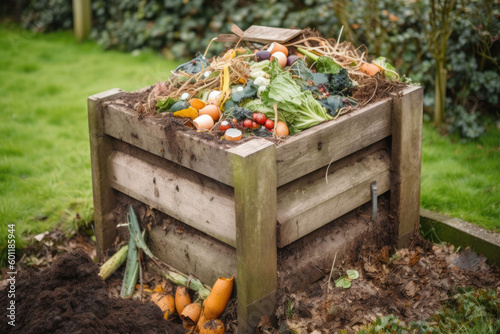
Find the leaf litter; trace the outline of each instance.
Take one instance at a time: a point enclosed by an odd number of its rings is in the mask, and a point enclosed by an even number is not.
[[[406,323],[418,320],[428,320],[430,316],[439,310],[445,301],[449,300],[451,294],[459,288],[466,287],[488,288],[500,292],[500,269],[487,265],[485,256],[476,254],[468,248],[457,252],[453,245],[435,245],[421,239],[414,247],[394,250],[388,245],[379,250],[368,248],[362,250],[358,258],[344,261],[334,269],[333,280],[345,279],[350,275],[356,277],[351,270],[356,270],[359,274],[359,278],[350,281],[351,287],[347,289],[343,287],[331,287],[331,292],[327,294],[328,284],[328,276],[311,285],[307,289],[288,295],[287,304],[277,316],[281,319],[281,326],[297,333],[333,333],[343,329],[352,334],[381,317],[393,314]],[[272,326],[267,319],[263,318],[258,333],[276,333],[277,328]]]

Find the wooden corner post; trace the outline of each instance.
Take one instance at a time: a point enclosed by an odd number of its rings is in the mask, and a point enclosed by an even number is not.
[[[107,162],[112,150],[110,139],[104,132],[104,102],[118,97],[125,92],[116,88],[88,97],[88,104],[89,136],[91,153],[92,185],[93,189],[95,234],[100,248],[100,252],[99,256],[102,257],[102,252],[112,245],[114,239],[116,234],[115,228],[106,223],[113,208],[114,204],[114,196],[110,184],[108,173]]]
[[[236,225],[236,242],[237,272],[236,283],[238,299],[238,330],[239,334],[254,333],[262,315],[273,315],[276,303],[277,275],[277,245],[276,232],[277,178],[275,145],[267,140],[252,140],[230,150],[234,169],[234,182]]]
[[[391,213],[395,222],[399,248],[409,246],[412,238],[418,230],[419,223],[420,201],[421,159],[422,137],[423,97],[423,90],[421,86],[408,88],[393,98],[392,117],[392,168],[393,174],[391,178]]]

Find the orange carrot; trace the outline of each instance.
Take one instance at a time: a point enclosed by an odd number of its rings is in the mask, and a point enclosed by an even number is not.
[[[380,71],[380,68],[377,66],[373,64],[368,63],[364,63],[360,66],[360,70],[364,73],[370,76],[373,76]]]

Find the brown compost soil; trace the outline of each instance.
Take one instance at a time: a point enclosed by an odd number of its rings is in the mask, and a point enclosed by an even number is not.
[[[185,333],[185,329],[181,326],[164,321],[162,311],[155,305],[151,303],[143,303],[129,299],[111,298],[108,293],[105,282],[98,276],[98,267],[84,251],[80,249],[66,254],[56,259],[51,267],[41,272],[36,272],[32,270],[22,270],[16,282],[16,318],[15,327],[8,325],[4,318],[0,323],[0,333],[82,333]],[[3,290],[0,296],[0,304],[4,310],[7,303],[7,293]]]

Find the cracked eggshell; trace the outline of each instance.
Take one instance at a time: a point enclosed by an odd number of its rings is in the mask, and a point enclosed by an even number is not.
[[[214,126],[214,122],[213,118],[209,115],[207,114],[203,114],[194,119],[194,121],[193,122],[198,131],[199,130],[210,130]]]

